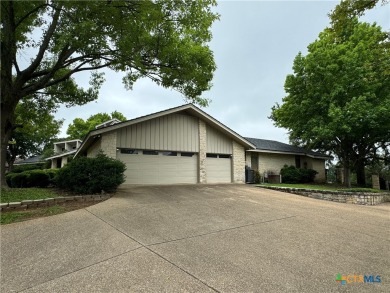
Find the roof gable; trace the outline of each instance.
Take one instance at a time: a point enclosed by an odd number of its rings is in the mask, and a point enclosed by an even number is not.
[[[129,120],[112,125],[93,130],[88,133],[85,139],[80,147],[76,152],[75,156],[84,151],[89,145],[92,138],[100,134],[108,132],[122,128],[139,123],[160,117],[176,113],[184,113],[198,118],[204,121],[208,124],[216,128],[220,131],[234,140],[239,142],[247,148],[254,149],[255,145],[226,126],[208,114],[192,104],[186,104],[181,106],[139,117]]]

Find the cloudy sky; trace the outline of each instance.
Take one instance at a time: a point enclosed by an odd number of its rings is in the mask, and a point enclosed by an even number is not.
[[[216,63],[218,68],[215,72],[212,89],[202,95],[212,100],[210,106],[202,109],[215,118],[243,136],[275,140],[288,143],[288,135],[285,129],[276,128],[268,117],[274,104],[281,101],[285,94],[283,86],[287,74],[291,73],[293,60],[299,51],[306,53],[307,45],[315,40],[320,32],[330,23],[327,15],[339,1],[261,1],[220,1],[215,10],[220,14],[220,20],[214,23],[212,28],[213,36],[210,46],[214,53]],[[181,94],[158,86],[146,79],[137,82],[132,91],[126,91],[122,85],[122,74],[106,71],[106,81],[100,92],[100,98],[96,101],[80,107],[62,108],[56,113],[56,118],[65,119],[61,137],[65,137],[67,128],[74,118],[79,117],[85,119],[94,114],[101,112],[111,113],[116,110],[122,113],[129,119],[185,104]],[[362,20],[379,23],[385,30],[390,31],[390,5],[378,7],[366,13]],[[75,76],[75,80],[87,86],[87,76]]]

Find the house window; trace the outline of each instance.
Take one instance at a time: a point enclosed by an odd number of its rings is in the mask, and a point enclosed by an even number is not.
[[[189,152],[182,152],[181,155],[183,157],[192,157],[194,154],[195,153]]]
[[[138,154],[138,150],[132,149],[120,149],[120,152],[124,154]]]
[[[158,151],[150,150],[152,151],[146,150],[144,150],[143,153],[145,155],[158,155]]]
[[[177,152],[171,152],[167,151],[169,152],[163,152],[161,153],[165,156],[177,156]]]
[[[231,158],[231,155],[227,154],[216,154],[208,153],[207,152],[206,157],[211,158]]]

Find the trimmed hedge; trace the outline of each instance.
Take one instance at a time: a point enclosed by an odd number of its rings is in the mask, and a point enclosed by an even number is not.
[[[73,160],[58,171],[56,178],[57,187],[77,193],[84,194],[90,194],[99,193],[103,191],[108,192],[112,192],[116,190],[118,186],[124,182],[124,172],[126,168],[124,162],[110,158],[103,154],[98,154],[96,158],[81,157]]]
[[[57,170],[55,169],[46,169],[44,170],[36,169],[34,170],[21,172],[19,173],[10,173],[6,175],[6,180],[9,187],[14,188],[45,187],[54,184],[54,180]]]
[[[318,172],[312,169],[307,169],[297,168],[294,166],[289,166],[285,165],[281,170],[280,173],[282,176],[282,182],[285,183],[308,183],[313,182],[315,177]]]
[[[46,163],[40,163],[38,164],[34,164],[18,165],[13,167],[12,171],[9,172],[12,173],[21,173],[27,171],[35,170],[37,169],[42,170],[44,168],[45,164]]]

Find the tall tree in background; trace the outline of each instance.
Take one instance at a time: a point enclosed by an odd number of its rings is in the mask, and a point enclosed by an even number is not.
[[[30,101],[22,102],[17,105],[15,113],[16,115],[15,123],[20,126],[13,130],[7,152],[7,162],[11,171],[16,158],[21,158],[23,159],[35,155],[40,155],[44,147],[57,137],[63,122],[62,120],[56,120],[48,108],[42,108],[38,105]]]
[[[187,100],[203,105],[207,105],[208,100],[201,97],[202,92],[210,88],[215,65],[212,53],[207,44],[211,39],[210,26],[219,17],[210,10],[216,4],[215,0],[188,1],[160,0],[127,1],[123,0],[101,1],[68,1],[43,0],[39,1],[1,1],[1,186],[7,186],[4,179],[6,152],[11,133],[16,128],[15,111],[20,101],[32,101],[46,108],[46,103],[63,104],[70,106],[84,104],[97,98],[99,89],[104,80],[103,75],[96,70],[104,68],[125,72],[124,83],[129,90],[136,80],[143,77],[149,78],[161,86],[174,88],[183,94]],[[77,72],[91,71],[90,89],[79,87],[73,77]]]
[[[350,168],[355,168],[358,172],[358,183],[365,184],[364,167],[368,158],[379,144],[390,140],[390,44],[389,35],[382,31],[376,24],[361,23],[355,18],[343,21],[348,30],[336,30],[332,28],[325,29],[319,36],[317,40],[308,46],[308,53],[305,57],[301,53],[295,58],[293,68],[294,73],[286,77],[285,88],[287,95],[283,100],[283,104],[274,106],[271,117],[277,126],[287,128],[290,132],[290,139],[298,144],[317,149],[330,151],[338,157],[343,165],[345,171],[344,176],[346,183],[350,186],[349,172]]]
[[[79,139],[83,140],[86,135],[98,125],[102,123],[115,118],[121,121],[127,120],[125,116],[119,112],[115,111],[110,114],[104,113],[99,113],[91,116],[85,121],[81,118],[75,118],[71,124],[70,123],[66,132],[70,139]]]

